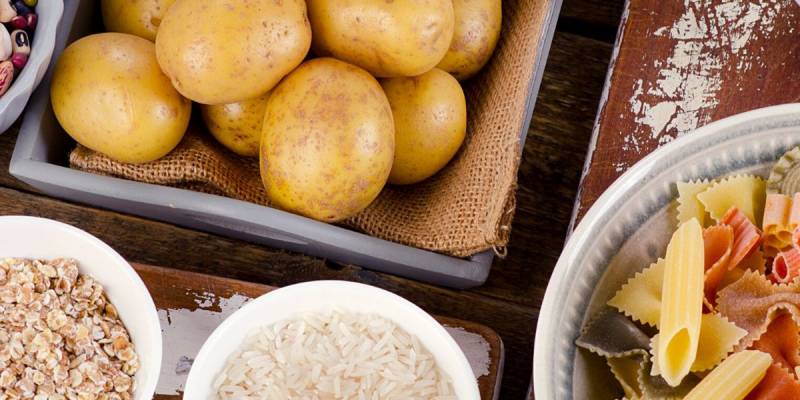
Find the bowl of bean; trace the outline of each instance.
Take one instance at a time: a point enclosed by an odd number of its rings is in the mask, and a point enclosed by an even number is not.
[[[5,132],[12,123],[19,117],[31,95],[43,78],[49,65],[55,44],[56,31],[64,9],[63,0],[0,0],[0,133]]]

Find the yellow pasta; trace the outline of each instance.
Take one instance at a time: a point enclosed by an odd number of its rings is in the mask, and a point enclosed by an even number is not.
[[[699,347],[697,356],[691,368],[691,372],[698,372],[710,369],[717,365],[730,353],[743,337],[747,335],[747,331],[738,327],[737,326],[718,314],[703,314],[699,339]]]
[[[727,211],[734,206],[738,208],[757,226],[761,226],[762,218],[766,195],[766,183],[762,178],[749,175],[740,175],[727,178],[714,184],[706,190],[697,194],[697,198],[703,205],[705,209],[716,221],[720,221]]]
[[[708,370],[714,367],[724,360],[730,352],[732,352],[741,339],[747,335],[747,331],[738,327],[737,326],[718,314],[702,314],[700,334],[698,341],[697,355],[690,369],[691,372],[700,372]],[[651,340],[651,353],[653,357],[653,367],[651,371],[651,375],[661,375],[661,371],[658,362],[660,358],[659,351],[659,335],[657,334]]]
[[[791,245],[791,236],[793,231],[796,226],[791,226],[790,219],[790,215],[792,211],[792,199],[784,194],[774,193],[766,195],[766,200],[763,219],[764,245],[771,254],[775,254]]]
[[[701,181],[677,182],[678,197],[677,202],[678,220],[679,224],[689,221],[692,218],[696,218],[703,226],[705,222],[706,211],[704,205],[697,199],[697,195],[710,187],[711,183],[707,180]]]
[[[661,258],[644,270],[638,273],[624,285],[620,289],[611,300],[607,304],[616,308],[628,316],[639,322],[652,326],[658,326],[660,316],[662,289],[665,261]]]
[[[701,381],[683,400],[706,400],[713,399],[742,400],[761,381],[772,362],[772,357],[768,354],[760,351],[748,350],[730,356]]]
[[[664,275],[665,259],[660,259],[644,270],[638,273],[626,283],[607,304],[616,308],[634,320],[657,328],[660,324],[662,289]],[[689,370],[696,372],[707,370],[714,367],[726,357],[746,334],[745,330],[741,329],[723,317],[716,314],[702,314],[699,341],[696,359]],[[654,361],[654,369],[658,371],[657,362]],[[654,359],[659,358],[654,350]]]
[[[658,354],[658,367],[664,380],[671,386],[677,386],[685,376],[689,374],[692,365],[696,359],[700,332],[704,292],[704,246],[701,224],[695,219],[691,219],[679,227],[668,244],[666,253],[659,327]]]
[[[612,373],[623,388],[626,398],[633,399],[642,398],[642,393],[638,379],[641,365],[641,356],[634,358],[630,357],[608,358],[607,362]]]

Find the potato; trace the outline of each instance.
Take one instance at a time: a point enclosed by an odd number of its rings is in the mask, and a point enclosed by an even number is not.
[[[219,1],[177,0],[164,17],[156,38],[156,50],[159,63],[178,91],[191,100],[204,104],[227,104],[255,98],[267,93],[286,75],[302,62],[310,47],[311,33],[304,0],[255,0]]]
[[[260,154],[261,176],[271,202],[277,207],[322,221],[332,222],[339,221],[354,215],[369,205],[381,191],[390,172],[394,151],[394,127],[390,106],[378,82],[363,69],[331,58],[321,58],[306,62],[284,79],[273,91],[267,103]]]
[[[133,34],[149,40],[154,41],[156,37],[156,33],[165,13],[175,0],[102,0],[101,5],[103,21],[105,26],[108,31]]]
[[[318,55],[330,55],[363,68],[378,77],[416,76],[428,71],[440,62],[450,45],[454,29],[454,13],[451,0],[400,0],[386,1],[364,0],[308,0],[309,12],[313,33],[313,48]]]
[[[181,140],[188,125],[191,112],[191,102],[184,98],[170,85],[169,80],[161,71],[155,57],[155,49],[152,42],[134,35],[118,33],[102,33],[85,37],[71,44],[61,55],[55,66],[51,88],[52,107],[59,122],[68,134],[81,144],[121,162],[138,163],[153,161],[169,153]]]
[[[221,105],[200,105],[202,116],[209,130],[216,139],[227,148],[236,153],[243,156],[258,156],[259,148],[266,105],[270,92],[257,98],[240,102]]]
[[[457,152],[465,137],[467,116],[465,96],[461,87],[456,79],[442,70],[434,69],[418,77],[391,78],[382,80],[381,84],[391,105],[395,123],[395,153],[393,165],[388,181],[393,184],[410,184],[419,182],[433,175],[445,166]]]
[[[494,50],[500,35],[502,16],[501,0],[452,0],[455,13],[455,32],[448,51],[437,67],[451,74],[459,80],[468,79],[478,72],[489,60]]]

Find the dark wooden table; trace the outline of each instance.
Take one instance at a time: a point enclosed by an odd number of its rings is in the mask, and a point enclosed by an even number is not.
[[[432,313],[478,322],[496,330],[505,342],[507,354],[501,399],[523,399],[527,393],[531,375],[533,341],[538,311],[550,275],[561,250],[570,220],[582,170],[623,4],[623,0],[565,0],[526,145],[519,174],[517,212],[507,258],[496,261],[487,283],[480,288],[464,291],[449,290],[351,266],[282,251],[132,216],[71,203],[43,196],[9,175],[6,167],[0,168],[0,214],[22,214],[56,219],[84,229],[104,240],[130,261],[218,275],[277,286],[317,279],[341,279],[363,282],[390,290],[409,299]],[[19,125],[0,136],[0,165],[8,165]]]

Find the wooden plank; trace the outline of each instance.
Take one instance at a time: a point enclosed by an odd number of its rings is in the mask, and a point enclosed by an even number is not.
[[[132,262],[161,265],[166,267],[221,276],[273,286],[283,286],[315,279],[340,279],[370,284],[388,290],[408,299],[432,314],[449,316],[478,323],[490,327],[502,337],[507,351],[507,368],[502,381],[503,393],[513,398],[522,398],[530,381],[533,338],[536,310],[532,307],[488,297],[473,291],[459,291],[441,288],[351,266],[329,265],[323,260],[269,249],[264,247],[144,219],[72,204],[13,189],[0,188],[0,215],[28,215],[55,219],[83,229],[100,238]]]
[[[430,312],[477,321],[494,329],[503,337],[507,348],[507,368],[503,378],[503,398],[523,398],[530,382],[534,330],[538,308],[554,265],[560,253],[591,130],[591,125],[611,50],[610,44],[567,33],[556,33],[520,168],[516,215],[507,258],[497,261],[485,286],[466,292],[451,291],[354,267],[281,251],[118,213],[99,210],[41,197],[28,186],[9,175],[6,168],[0,169],[0,185],[16,190],[0,190],[0,214],[24,214],[48,217],[76,225],[98,236],[131,260],[280,286],[315,279],[342,279],[369,283],[395,292],[415,302]],[[19,127],[19,122],[0,138],[0,165],[8,165]]]
[[[118,213],[100,210],[42,197],[26,185],[9,175],[6,168],[0,168],[0,185],[14,190],[0,189],[0,214],[29,214],[58,219],[85,229],[98,236],[131,260],[280,286],[315,279],[344,279],[372,284],[395,292],[415,302],[429,312],[472,320],[491,327],[503,337],[507,348],[507,367],[503,379],[502,398],[523,398],[530,382],[534,330],[538,309],[550,275],[561,250],[601,88],[612,49],[611,44],[570,33],[556,32],[520,167],[516,215],[507,258],[497,261],[485,286],[469,291],[452,291],[350,266],[281,251]],[[0,165],[8,165],[19,127],[19,123],[0,136]]]
[[[186,310],[193,311],[199,308],[197,294],[202,295],[207,306],[201,309],[208,310],[219,306],[219,298],[230,298],[235,295],[241,295],[251,299],[275,289],[271,286],[195,273],[140,264],[132,264],[148,287],[158,310]],[[437,317],[438,321],[446,326],[462,328],[466,331],[479,335],[485,339],[489,346],[489,372],[478,379],[482,399],[494,399],[498,375],[502,373],[502,340],[492,329],[477,323],[446,317]],[[156,395],[156,399],[178,399],[182,396]]]
[[[518,176],[517,205],[507,260],[496,262],[486,287],[500,281],[529,298],[537,311],[553,268],[561,252],[592,129],[592,125],[612,49],[610,44],[576,35],[557,32],[550,53],[551,57],[545,69],[542,85],[524,150]],[[510,263],[519,263],[517,268],[505,268]]]
[[[563,22],[562,20],[569,19],[589,25],[608,28],[616,30],[619,24],[621,14],[624,6],[625,0],[564,0],[562,6],[559,23]]]
[[[567,32],[607,42],[613,42],[616,35],[625,2],[625,0],[564,0],[558,25],[558,29],[563,32]]]
[[[640,159],[662,145],[703,125],[734,114],[766,106],[799,101],[800,96],[800,7],[792,0],[762,0],[743,2],[732,2],[720,0],[685,0],[681,2],[665,2],[657,0],[630,0],[612,70],[600,111],[588,167],[581,185],[579,203],[576,215],[578,219],[584,215],[588,208],[619,175]]]

